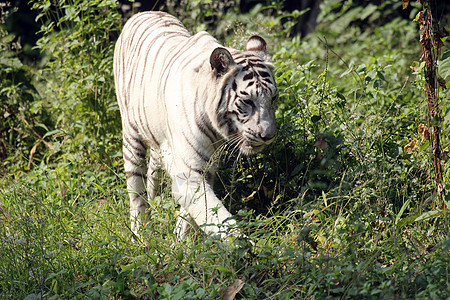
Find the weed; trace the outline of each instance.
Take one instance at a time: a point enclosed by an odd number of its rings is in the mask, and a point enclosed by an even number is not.
[[[33,2],[42,23],[42,36],[38,45],[44,56],[45,67],[27,67],[15,58],[8,35],[2,31],[1,62],[8,67],[0,69],[2,112],[9,111],[0,134],[4,170],[0,182],[0,299],[62,298],[217,299],[226,294],[248,299],[399,298],[444,299],[449,296],[449,236],[448,209],[440,208],[430,180],[430,165],[425,106],[422,100],[425,77],[419,60],[418,29],[415,23],[395,16],[400,3],[386,0],[382,5],[359,6],[353,1],[324,0],[316,33],[303,38],[291,36],[292,18],[300,13],[283,13],[280,1],[270,6],[257,5],[247,14],[237,14],[228,0],[223,7],[210,1],[184,2],[172,9],[194,29],[210,29],[227,44],[238,47],[247,35],[263,31],[269,44],[280,94],[277,112],[279,132],[275,141],[260,155],[238,159],[228,153],[220,166],[216,189],[249,239],[217,240],[194,230],[184,241],[177,241],[173,233],[178,209],[164,183],[158,196],[150,200],[149,219],[140,239],[131,242],[128,200],[120,150],[120,124],[112,80],[112,51],[121,21],[114,1],[87,1]],[[449,118],[448,91],[443,88],[439,94],[442,116],[442,150],[448,155]],[[443,186],[448,195],[450,174],[447,158],[443,170]]]

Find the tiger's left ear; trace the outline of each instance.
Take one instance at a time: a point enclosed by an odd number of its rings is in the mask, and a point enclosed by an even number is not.
[[[266,41],[261,37],[257,35],[253,35],[255,36],[250,37],[245,47],[246,51],[252,52],[259,57],[265,61],[270,61],[269,54],[268,54]]]
[[[227,73],[230,68],[235,65],[235,63],[230,53],[227,49],[219,47],[215,49],[214,50],[210,57],[210,62],[212,69],[216,71],[218,76],[225,75],[223,74]]]

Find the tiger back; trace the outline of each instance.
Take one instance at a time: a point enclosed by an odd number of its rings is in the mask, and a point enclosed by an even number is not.
[[[137,234],[140,226],[145,220],[145,211],[148,206],[146,198],[154,196],[158,181],[156,170],[161,166],[169,174],[172,181],[172,195],[180,205],[181,212],[176,227],[178,237],[183,238],[191,220],[206,232],[225,236],[235,222],[231,215],[214,193],[212,187],[216,169],[215,154],[224,149],[239,151],[244,154],[257,153],[274,140],[276,132],[275,110],[278,92],[272,72],[273,66],[269,61],[266,43],[260,36],[253,36],[248,40],[245,51],[222,47],[207,31],[191,35],[179,20],[165,12],[143,12],[135,15],[126,23],[116,44],[114,56],[114,74],[117,96],[122,119],[124,165],[130,202],[131,228]]]

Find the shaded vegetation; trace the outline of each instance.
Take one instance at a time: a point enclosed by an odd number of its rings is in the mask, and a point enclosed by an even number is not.
[[[325,298],[410,299],[444,299],[449,297],[449,217],[450,168],[448,163],[450,110],[448,88],[439,87],[437,97],[441,111],[442,182],[445,196],[443,206],[434,185],[426,101],[424,66],[420,59],[419,24],[412,21],[422,9],[419,3],[410,3],[410,18],[400,17],[401,1],[386,1],[381,5],[359,5],[354,1],[322,1],[316,32],[305,37],[292,36],[292,18],[303,12],[283,12],[281,2],[266,6],[256,5],[246,14],[205,1],[188,1],[170,9],[194,31],[207,29],[229,46],[242,48],[247,38],[254,33],[263,34],[270,47],[280,93],[278,113],[279,133],[275,142],[261,154],[239,160],[227,154],[223,155],[216,189],[254,245],[246,240],[220,241],[197,232],[184,241],[176,241],[173,231],[178,209],[167,188],[162,187],[161,195],[150,201],[151,217],[141,239],[132,243],[128,220],[128,203],[121,154],[121,127],[112,74],[114,40],[123,24],[115,0],[66,1],[54,2],[39,0],[32,5],[42,25],[37,45],[43,61],[26,64],[19,59],[22,50],[5,27],[0,27],[0,112],[3,118],[0,128],[1,173],[0,186],[0,299],[71,298],[216,299],[228,292],[244,299],[320,299]],[[442,79],[449,80],[445,67],[448,62],[444,54],[440,62]],[[441,23],[448,22],[448,15],[443,13]],[[2,6],[2,18],[9,14]]]

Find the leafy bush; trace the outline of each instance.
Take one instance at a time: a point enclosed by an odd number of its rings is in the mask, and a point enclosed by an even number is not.
[[[39,11],[37,19],[42,22],[41,32],[42,36],[37,43],[37,47],[45,54],[46,66],[40,72],[38,79],[41,81],[40,92],[50,103],[55,120],[55,127],[45,134],[54,139],[55,152],[79,153],[89,158],[94,153],[103,152],[119,148],[120,143],[116,138],[121,127],[120,116],[114,90],[112,66],[114,46],[114,37],[117,37],[121,17],[117,10],[117,1],[72,1],[68,0],[55,3],[44,1],[33,1],[33,8]]]
[[[151,213],[142,238],[132,242],[128,221],[128,202],[119,147],[120,122],[114,95],[112,75],[112,48],[121,24],[115,1],[87,1],[34,2],[44,26],[39,44],[45,56],[45,68],[34,73],[22,65],[13,65],[7,70],[24,73],[19,87],[26,87],[0,107],[21,107],[24,101],[31,101],[31,107],[47,107],[51,119],[37,133],[55,149],[39,147],[33,159],[34,165],[26,174],[12,172],[0,178],[0,274],[0,298],[106,298],[217,299],[225,294],[248,299],[396,298],[445,299],[450,295],[448,288],[449,235],[448,210],[441,209],[431,184],[430,141],[425,138],[426,105],[422,91],[425,79],[419,59],[418,30],[416,23],[394,16],[399,3],[392,1],[362,7],[354,1],[323,1],[318,32],[303,38],[290,36],[290,25],[282,21],[285,15],[277,5],[257,6],[247,14],[239,15],[232,9],[217,10],[211,1],[184,2],[171,8],[194,29],[205,29],[205,20],[217,20],[213,34],[224,37],[226,45],[241,48],[250,34],[264,33],[273,58],[280,98],[277,112],[279,131],[276,141],[261,154],[241,159],[226,154],[221,165],[217,189],[223,200],[237,216],[239,224],[250,240],[217,240],[196,231],[184,241],[176,241],[173,231],[178,208],[167,189],[150,201]],[[439,93],[443,115],[442,152],[448,151],[449,109],[447,89]],[[25,153],[40,140],[30,133],[31,142],[12,144],[8,148],[21,147]],[[0,77],[5,86],[16,86],[9,76],[1,70]],[[445,159],[444,187],[448,192],[450,175]],[[30,124],[37,124],[46,118],[38,113]],[[2,47],[10,47],[5,39]]]
[[[18,163],[23,169],[21,162],[28,161],[28,157],[32,159],[38,145],[43,141],[42,136],[45,132],[45,128],[51,124],[51,120],[42,104],[34,85],[32,73],[29,68],[19,60],[18,55],[21,51],[20,44],[14,42],[15,36],[8,33],[3,26],[0,29],[0,51],[2,54],[0,58],[0,114],[3,120],[0,125],[0,158],[3,162],[1,168],[7,168],[14,167]],[[3,11],[2,6],[0,18],[3,24],[8,12]]]

